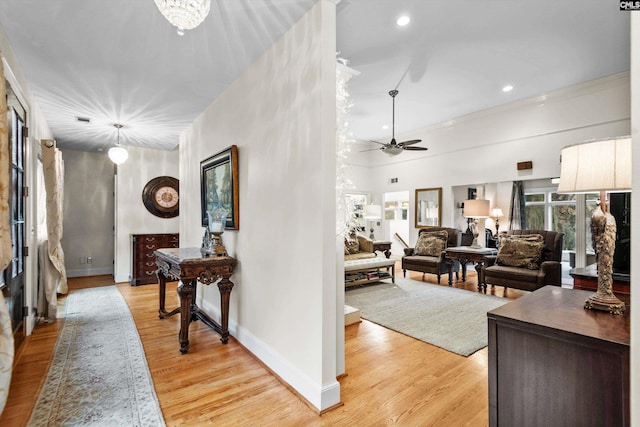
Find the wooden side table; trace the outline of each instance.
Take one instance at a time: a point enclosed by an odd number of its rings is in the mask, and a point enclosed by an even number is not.
[[[385,254],[386,258],[390,258],[391,253],[390,248],[391,250],[391,242],[389,241],[373,241],[373,246],[374,254],[376,251],[380,251]]]
[[[227,345],[229,336],[228,323],[230,294],[234,284],[229,279],[237,263],[237,259],[227,256],[217,256],[201,257],[200,248],[173,248],[155,250],[159,288],[159,315],[161,319],[180,313],[180,330],[179,335],[180,351],[183,355],[189,351],[188,335],[190,322],[198,319],[220,334],[222,343]],[[203,284],[208,285],[217,281],[221,299],[221,320],[220,325],[200,309],[196,303],[197,281]],[[170,312],[165,311],[166,278],[180,281],[177,291],[180,299],[180,307]]]
[[[459,261],[462,267],[462,280],[466,281],[466,264],[469,262],[476,262],[480,267],[480,271],[486,255],[497,255],[497,249],[493,248],[472,248],[468,246],[457,246],[455,247],[450,247],[445,249],[445,257],[448,267],[449,280],[448,284],[452,287],[452,268],[455,260]],[[480,276],[478,279],[478,290],[486,292],[486,285]]]

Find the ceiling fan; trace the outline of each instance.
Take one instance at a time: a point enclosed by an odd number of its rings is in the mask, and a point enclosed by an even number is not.
[[[411,145],[421,142],[420,139],[405,141],[397,143],[395,139],[395,98],[399,91],[394,89],[389,92],[389,95],[393,98],[392,121],[392,138],[390,142],[386,143],[371,140],[369,141],[382,145],[382,147],[366,150],[362,150],[364,151],[381,150],[388,155],[393,156],[400,154],[403,150],[420,151],[425,151],[429,149],[425,147],[415,147]]]

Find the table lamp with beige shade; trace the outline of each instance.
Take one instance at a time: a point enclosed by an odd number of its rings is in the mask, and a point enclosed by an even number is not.
[[[615,314],[621,314],[625,309],[625,304],[612,293],[613,258],[615,249],[616,229],[616,220],[609,212],[607,205],[606,192],[625,192],[631,190],[631,167],[632,145],[630,137],[621,137],[613,139],[601,140],[572,145],[561,150],[561,175],[557,193],[587,193],[600,192],[600,202],[594,211],[591,221],[592,238],[597,260],[598,284],[596,293],[586,300],[584,308],[606,311]]]
[[[489,200],[479,199],[473,199],[464,201],[464,215],[466,218],[470,218],[474,219],[473,228],[473,240],[470,248],[479,248],[483,247],[478,243],[478,233],[477,229],[478,219],[485,219],[490,217],[490,204]]]

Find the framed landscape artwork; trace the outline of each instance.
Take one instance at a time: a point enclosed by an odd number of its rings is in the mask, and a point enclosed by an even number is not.
[[[223,207],[227,212],[226,229],[239,230],[239,206],[238,183],[238,168],[237,145],[232,146],[200,162],[201,170],[201,220],[203,228],[208,226],[208,217],[207,212],[219,206]]]

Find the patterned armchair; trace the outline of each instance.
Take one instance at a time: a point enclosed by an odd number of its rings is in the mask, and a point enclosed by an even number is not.
[[[402,259],[403,276],[406,277],[406,270],[422,272],[424,277],[425,273],[437,274],[438,284],[442,274],[448,274],[448,266],[444,256],[444,250],[447,247],[460,246],[461,242],[462,234],[460,230],[454,228],[438,227],[428,227],[420,230],[415,248],[404,248],[405,254]],[[445,245],[436,249],[432,247],[424,247],[420,242],[425,238],[431,236],[444,236],[446,232]],[[452,271],[456,273],[457,279],[460,266],[458,261],[453,262]],[[417,248],[422,250],[415,251]]]
[[[564,234],[559,232],[540,230],[513,230],[500,234],[500,248],[497,256],[486,256],[480,275],[485,286],[489,284],[529,291],[533,291],[547,285],[561,286],[561,260]],[[541,238],[532,237],[537,235]]]

